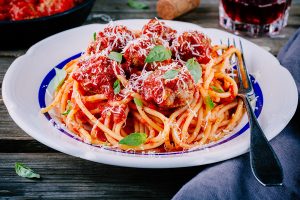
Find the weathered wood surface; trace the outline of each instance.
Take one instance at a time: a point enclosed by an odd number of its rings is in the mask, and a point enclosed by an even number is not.
[[[2,101],[2,88],[1,86],[0,107],[0,199],[72,199],[76,198],[83,199],[170,199],[180,187],[203,169],[203,167],[198,167],[175,169],[152,170],[150,169],[138,169],[118,167],[95,163],[66,155],[58,152],[36,141],[29,136],[14,123],[10,117]],[[147,18],[151,18],[156,16],[155,7],[156,0],[145,1],[150,4],[150,9],[141,11],[131,9],[126,6],[126,1],[114,0],[97,0],[92,12],[94,14],[108,14],[114,19]],[[275,56],[288,38],[300,25],[300,0],[293,1],[290,13],[288,26],[283,30],[280,38],[246,38],[261,46],[269,47],[271,51]],[[178,18],[175,20],[191,22],[209,28],[220,28],[218,24],[218,1],[203,0],[200,7],[192,12]],[[4,75],[11,63],[19,56],[25,53],[27,49],[20,49],[15,51],[0,51],[0,84],[2,85]],[[22,178],[16,175],[14,171],[14,162],[22,162],[33,168],[42,175],[42,180],[30,180]],[[97,20],[89,20],[85,23],[90,23],[101,22]]]
[[[88,199],[92,198],[103,199],[148,199],[152,198],[163,199],[168,199],[186,182],[196,175],[201,169],[201,167],[174,169],[140,169],[117,167],[95,163],[76,158],[59,153],[18,153],[10,154],[0,153],[1,162],[0,163],[0,172],[1,176],[0,187],[0,196],[16,197],[20,197],[24,196],[30,199],[38,197],[50,199],[63,199],[84,198]],[[42,175],[42,180],[30,180],[17,176],[12,168],[16,161],[26,163]]]

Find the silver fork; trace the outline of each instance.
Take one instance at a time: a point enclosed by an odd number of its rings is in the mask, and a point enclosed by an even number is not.
[[[250,126],[250,161],[251,169],[255,177],[262,185],[267,186],[281,186],[283,183],[283,173],[281,165],[274,151],[265,136],[260,126],[252,109],[248,95],[252,90],[252,86],[247,70],[243,53],[243,49],[241,40],[239,40],[240,50],[242,54],[242,59],[243,65],[240,65],[237,61],[234,63],[237,67],[239,85],[238,92],[238,96],[242,99],[244,103],[246,108]],[[232,44],[237,48],[234,38]],[[230,40],[228,37],[227,45],[230,46]],[[233,59],[237,60],[237,56],[235,54]]]

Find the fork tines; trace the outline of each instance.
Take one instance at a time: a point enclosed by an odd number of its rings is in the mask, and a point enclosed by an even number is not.
[[[250,79],[245,62],[244,53],[244,52],[241,40],[239,38],[239,48],[237,47],[236,42],[234,38],[232,38],[232,43],[229,37],[227,40],[227,46],[230,47],[231,45],[235,47],[236,48],[240,49],[241,54],[240,58],[235,54],[231,57],[230,62],[237,67],[237,71],[239,84],[239,93],[249,93],[252,91],[252,87]],[[242,63],[239,62],[239,59],[241,59]],[[223,44],[222,40],[221,43],[222,44]]]

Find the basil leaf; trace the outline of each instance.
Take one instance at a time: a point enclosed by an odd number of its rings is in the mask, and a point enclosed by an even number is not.
[[[188,69],[193,78],[195,83],[197,84],[200,79],[202,75],[202,69],[200,65],[195,59],[196,58],[192,58],[187,61],[186,66]]]
[[[167,49],[163,46],[161,45],[157,45],[159,46],[155,46],[149,53],[145,60],[146,63],[150,63],[156,61],[162,61],[170,59],[172,55],[171,51]]]
[[[63,115],[68,115],[70,112],[72,108],[72,104],[70,100],[68,100],[67,103],[68,103],[66,111],[61,114]]]
[[[67,72],[63,69],[54,68],[55,70],[56,75],[55,76],[51,81],[49,84],[50,89],[51,88],[54,88],[56,90],[61,86],[67,75]]]
[[[98,33],[94,32],[93,37],[94,41],[96,41],[96,38],[97,34]]]
[[[136,98],[134,98],[134,103],[138,106],[142,107],[143,105],[142,101],[140,99]]]
[[[146,139],[147,139],[147,135],[144,133],[131,133],[131,134],[127,136],[121,140],[120,139],[119,144],[122,144],[130,146],[138,146],[144,143],[145,143]]]
[[[220,93],[224,93],[224,90],[220,88],[218,88],[215,86],[210,86],[210,88],[216,92]]]
[[[113,86],[114,90],[114,94],[118,94],[120,91],[121,89],[120,82],[118,79],[114,82]]]
[[[36,173],[31,169],[30,168],[25,166],[24,164],[17,162],[15,164],[15,170],[18,175],[22,177],[29,178],[40,178],[40,175]]]
[[[127,5],[132,8],[137,9],[148,9],[149,7],[148,5],[142,2],[139,2],[135,0],[128,0]]]
[[[164,74],[163,78],[168,79],[173,79],[178,75],[179,71],[174,69],[172,69],[168,71]]]
[[[210,96],[209,95],[205,97],[205,101],[204,99],[206,106],[210,109],[208,110],[212,110],[213,109],[215,105]]]
[[[110,54],[108,56],[110,59],[120,63],[122,62],[122,54],[117,52],[112,51],[111,53],[110,51]]]

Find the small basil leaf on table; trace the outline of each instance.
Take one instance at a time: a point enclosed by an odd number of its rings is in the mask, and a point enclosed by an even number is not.
[[[149,7],[148,5],[142,2],[141,2],[134,0],[128,0],[127,5],[132,8],[137,9],[148,9]]]
[[[15,164],[15,170],[18,175],[22,177],[29,178],[40,178],[40,175],[39,174],[34,172],[33,170],[21,163],[17,162]]]

